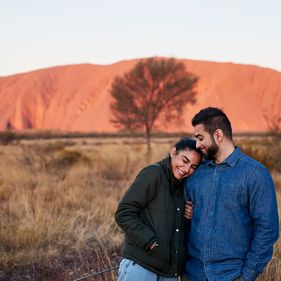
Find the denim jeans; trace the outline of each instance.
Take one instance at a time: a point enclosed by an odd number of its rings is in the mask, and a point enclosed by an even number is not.
[[[170,278],[161,276],[144,268],[136,263],[128,259],[123,258],[120,264],[118,274],[118,280],[116,281],[178,281],[178,277],[172,277]]]
[[[184,281],[189,281],[189,280],[186,274],[184,272],[181,276],[181,279],[179,280]]]
[[[188,277],[187,277],[186,273],[183,273],[181,276],[181,277],[180,281],[189,281]],[[234,281],[244,281],[244,278],[241,276],[238,277],[233,280]]]

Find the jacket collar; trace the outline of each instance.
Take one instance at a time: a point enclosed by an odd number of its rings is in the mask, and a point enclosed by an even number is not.
[[[171,159],[170,154],[168,157],[163,159],[160,161],[160,165],[161,165],[167,177],[168,178],[171,185],[170,186],[170,187],[172,191],[174,186],[176,189],[179,185],[180,186],[183,181],[184,180],[179,180],[174,177],[172,170],[171,163]]]

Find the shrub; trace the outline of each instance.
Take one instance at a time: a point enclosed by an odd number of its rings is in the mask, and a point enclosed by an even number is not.
[[[7,145],[11,143],[17,139],[16,136],[16,134],[11,131],[3,131],[5,132],[0,132],[0,145]]]

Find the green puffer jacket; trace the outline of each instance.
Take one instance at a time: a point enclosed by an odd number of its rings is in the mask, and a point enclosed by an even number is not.
[[[125,240],[122,253],[123,257],[131,260],[151,271],[166,277],[174,277],[179,275],[182,271],[184,265],[186,248],[185,246],[184,205],[183,189],[182,182],[175,179],[171,170],[170,156],[160,162],[149,166],[141,170],[119,204],[115,216],[116,221],[125,233]],[[156,241],[158,246],[151,250],[150,247]]]

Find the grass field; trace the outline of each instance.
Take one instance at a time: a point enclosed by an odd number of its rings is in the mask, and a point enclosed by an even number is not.
[[[0,146],[0,281],[11,280],[15,281],[36,280],[56,281],[61,280],[73,280],[92,270],[97,271],[116,266],[120,258],[120,249],[123,237],[113,218],[114,213],[118,202],[140,168],[146,165],[145,148],[145,141],[141,138],[104,138],[74,138],[76,139],[18,140]],[[281,200],[281,143],[280,138],[267,137],[251,138],[238,138],[236,142],[244,150],[266,165],[270,170],[275,182],[280,210]],[[281,274],[281,245],[280,238],[275,247],[274,257],[259,280],[267,280],[279,281]],[[153,138],[151,163],[164,157],[178,138]],[[116,280],[116,270],[93,279],[87,280]]]

